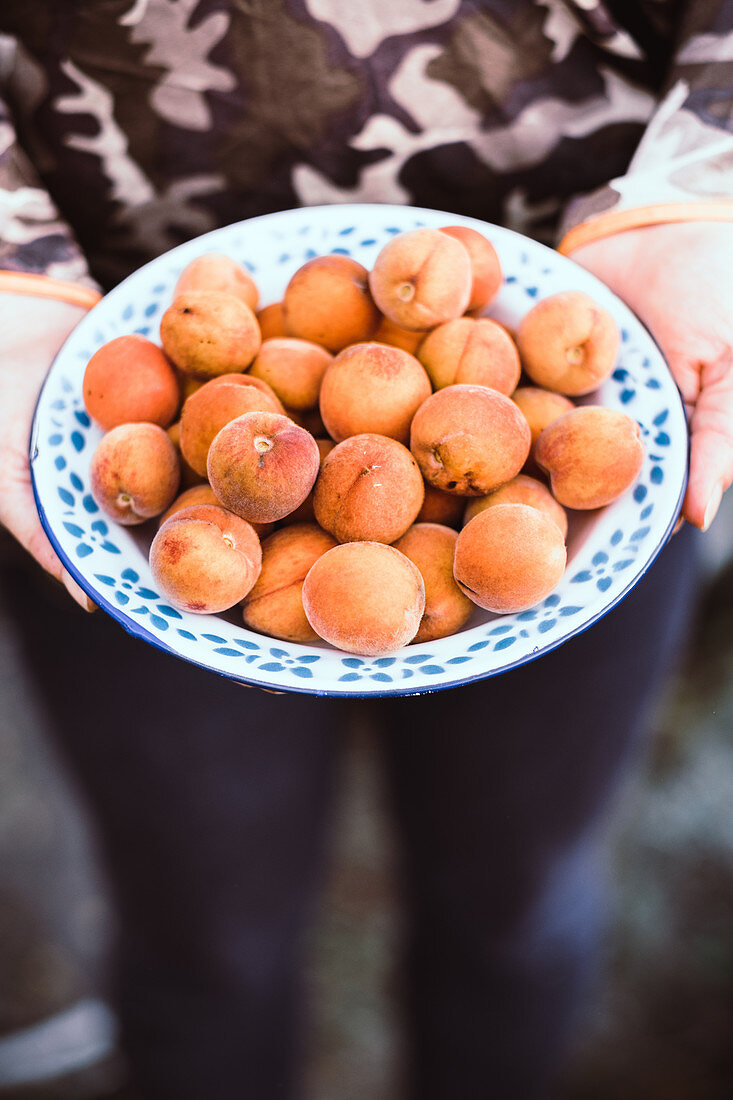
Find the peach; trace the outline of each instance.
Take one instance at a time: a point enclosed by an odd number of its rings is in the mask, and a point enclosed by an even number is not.
[[[283,313],[283,302],[276,302],[259,310],[256,315],[261,332],[262,340],[283,337],[287,335],[284,322]]]
[[[535,453],[538,464],[549,475],[553,494],[562,505],[576,509],[592,509],[602,507],[616,499],[632,485],[640,473],[644,457],[644,447],[638,423],[625,413],[600,406],[589,405],[576,408],[553,421],[541,434]]]
[[[379,314],[369,292],[368,273],[362,265],[349,257],[337,253],[311,259],[294,273],[286,289],[283,301],[283,317],[287,334],[322,345],[331,352],[338,352],[348,345],[370,339],[379,323]]]
[[[248,376],[258,378],[265,382],[273,389],[285,406],[297,411],[313,409],[318,403],[322,380],[333,358],[322,346],[297,338],[284,337],[265,340],[248,371]]]
[[[304,502],[287,517],[288,524],[303,523],[311,523],[315,521],[314,508],[314,491],[313,489]],[[321,466],[327,454],[331,452],[336,445],[332,440],[323,438],[316,438],[316,443],[319,449],[320,461]]]
[[[454,575],[457,583],[469,598],[480,607],[499,614],[518,612],[528,609],[549,595],[560,581],[566,565],[566,548],[558,525],[542,511],[524,504],[507,503],[488,508],[476,515],[458,535],[455,552]]]
[[[503,282],[503,274],[498,256],[492,244],[479,232],[470,228],[461,226],[441,227],[441,231],[460,241],[468,251],[471,263],[472,275],[471,296],[467,307],[468,311],[479,310],[486,306],[497,294]]]
[[[244,371],[251,363],[259,349],[261,341],[260,331],[253,311],[237,297],[228,291],[187,291],[176,297],[161,319],[160,332],[164,350],[182,372],[206,379],[226,373]]]
[[[487,508],[506,503],[518,503],[537,508],[542,511],[555,521],[560,529],[564,539],[567,537],[568,521],[565,511],[542,482],[522,474],[520,474],[487,496],[474,498],[466,505],[464,516],[465,525],[476,515]]]
[[[319,450],[320,460],[321,464],[326,457],[334,448],[336,444],[332,439],[324,438],[316,438],[316,443]]]
[[[188,397],[206,383],[206,379],[200,379],[185,373],[175,367],[181,395],[181,403],[185,402]]]
[[[296,423],[315,437],[325,438],[329,435],[323,422],[318,408],[310,410],[294,410],[290,408],[283,410],[285,415],[289,417]]]
[[[221,506],[219,501],[208,482],[200,482],[186,489],[179,494],[167,510],[158,518],[158,526],[162,525],[165,521],[182,509],[196,505],[214,505]],[[274,525],[270,523],[252,523],[251,525],[261,540],[272,532]]]
[[[386,244],[378,254],[369,277],[369,283],[374,301],[385,316],[399,327],[410,330],[426,330],[461,316],[469,305],[472,283],[471,259],[463,244],[439,230],[423,228],[401,233]]]
[[[422,523],[435,523],[455,528],[460,528],[462,522],[465,505],[465,500],[455,494],[437,489],[425,482],[425,491],[423,504],[415,522]]]
[[[517,336],[520,355],[526,372],[537,385],[570,396],[592,393],[613,370],[619,346],[619,333],[612,315],[581,291],[565,291],[553,295],[537,303],[524,317],[519,326]]]
[[[177,512],[187,507],[200,504],[221,505],[208,482],[197,484],[185,490],[175,499],[171,505],[158,521],[159,526]],[[274,523],[250,523],[261,540],[273,532]]]
[[[436,488],[466,496],[480,496],[491,492],[520,472],[529,452],[530,433],[528,424],[518,409],[509,398],[487,387],[464,385],[455,385],[439,390],[425,401],[413,418],[411,430],[411,449],[426,480]]]
[[[206,478],[208,452],[213,439],[224,426],[232,420],[250,411],[267,411],[280,414],[282,407],[277,399],[253,385],[246,384],[248,376],[241,376],[241,381],[229,383],[225,380],[232,376],[222,376],[207,383],[187,399],[183,407],[181,419],[180,443],[183,456],[190,466],[199,474]]]
[[[251,522],[275,522],[292,512],[308,497],[319,471],[320,453],[314,438],[288,418],[277,413],[252,411],[231,421],[220,430],[210,446],[207,465],[209,480],[218,500],[237,515]]]
[[[512,339],[504,328],[496,322],[488,319],[473,319],[465,317],[441,325],[428,334],[419,349],[418,356],[436,389],[455,384],[471,384],[488,386],[508,396],[513,393],[520,378],[521,370],[518,351]]]
[[[413,355],[417,355],[417,349],[427,333],[423,331],[413,331],[401,328],[383,316],[373,338],[375,342],[397,347]]]
[[[400,537],[415,520],[422,504],[424,492],[422,477],[415,461],[406,447],[390,437],[367,433],[350,437],[336,446],[324,459],[314,492],[314,511],[317,522],[341,543],[364,540],[391,543]]]
[[[158,526],[160,526],[179,510],[195,505],[220,505],[210,485],[206,482],[191,486],[178,495],[166,511],[159,517]]]
[[[356,434],[373,433],[389,436],[405,444],[409,441],[410,424],[417,409],[432,392],[429,377],[415,357],[397,348],[375,343],[361,343],[345,349],[331,363],[323,379],[320,397],[320,412],[328,434],[338,442]]]
[[[159,527],[168,519],[182,509],[195,505],[221,505],[208,482],[195,485],[185,490],[176,498],[167,510],[158,520]],[[251,525],[260,539],[269,535],[273,528],[273,524],[264,524],[252,523]]]
[[[303,607],[302,592],[303,583],[308,572],[317,559],[338,543],[314,523],[299,523],[285,527],[269,536],[262,544],[262,567],[259,577],[243,603],[244,624],[256,631],[285,640],[304,643],[318,640],[318,635],[309,624]]]
[[[178,420],[166,427],[166,433],[176,449],[180,452],[180,420]]]
[[[150,567],[157,585],[170,604],[187,611],[197,613],[217,613],[232,607],[246,596],[257,579],[261,563],[261,549],[258,536],[249,523],[216,505],[199,504],[185,508],[175,514],[160,527],[150,547]]]
[[[136,525],[165,511],[176,496],[180,477],[178,457],[174,446],[164,429],[153,423],[137,422],[116,426],[102,438],[93,454],[90,465],[90,484],[93,497],[104,512],[119,523],[125,525]]]
[[[83,397],[86,410],[92,418],[106,430],[123,423],[142,421],[155,423],[162,427],[169,425],[175,416],[180,402],[180,394],[175,371],[161,349],[142,336],[133,334],[120,336],[103,345],[88,361],[83,380]]]
[[[204,385],[234,385],[254,387],[262,393],[267,395],[282,415],[287,415],[285,408],[275,392],[266,382],[259,378],[252,376],[248,373],[230,373],[221,375],[207,381],[199,383],[198,390]]]
[[[511,397],[529,424],[531,436],[531,448],[527,466],[533,470],[537,467],[534,457],[534,449],[541,433],[552,421],[575,407],[572,401],[560,394],[537,387],[521,386],[515,390]]]
[[[303,604],[308,621],[319,636],[342,650],[369,656],[385,654],[405,645],[416,635],[425,606],[424,582],[417,567],[401,552],[380,542],[362,541],[336,546],[317,559],[306,576],[302,592]]]
[[[175,287],[173,297],[189,291],[226,291],[233,294],[252,310],[256,310],[259,298],[259,291],[253,279],[243,267],[226,254],[212,252],[199,256],[188,264],[182,272]]]
[[[403,553],[417,566],[425,584],[425,608],[418,632],[412,640],[416,643],[422,643],[451,635],[463,627],[472,613],[474,605],[464,594],[453,579],[453,564],[457,532],[445,526],[431,523],[417,523],[410,527],[406,533],[394,544],[395,548]]]
[[[178,455],[180,470],[180,485],[187,488],[201,484],[203,479],[187,462],[183,456],[180,449],[180,420],[170,425],[165,431],[176,449]]]

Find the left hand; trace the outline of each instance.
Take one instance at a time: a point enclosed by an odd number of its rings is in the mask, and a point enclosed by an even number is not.
[[[625,301],[646,325],[661,347],[688,410],[691,441],[689,481],[681,515],[692,524],[706,531],[715,516],[723,493],[733,481],[733,262],[733,223],[692,222],[647,227],[626,231],[577,249],[570,257],[597,276]]]
[[[80,308],[63,302],[7,293],[0,295],[0,331],[3,335],[0,362],[0,526],[5,527],[25,548],[47,572],[63,583],[74,600],[87,611],[95,607],[57,557],[43,529],[35,506],[29,466],[28,445],[34,408],[43,379],[56,352],[84,314]]]

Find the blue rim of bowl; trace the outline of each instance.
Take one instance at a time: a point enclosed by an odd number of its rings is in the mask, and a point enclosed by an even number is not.
[[[29,463],[33,496],[42,526],[54,550],[68,573],[95,604],[123,627],[127,633],[163,652],[246,687],[257,688],[275,694],[301,694],[319,697],[364,699],[432,694],[439,691],[455,689],[517,669],[546,655],[599,622],[625,598],[646,574],[670,539],[679,518],[688,482],[690,454],[689,437],[689,418],[678,387],[677,391],[685,423],[688,429],[686,437],[686,465],[677,500],[667,527],[643,568],[617,596],[595,615],[556,641],[505,665],[446,683],[432,683],[418,689],[412,687],[381,689],[365,692],[309,688],[300,685],[272,686],[231,673],[176,650],[125,615],[94,589],[60,545],[40,500],[33,466],[38,453],[37,437],[40,426],[37,413],[48,379],[57,360],[64,350],[65,343],[52,361],[35,403],[29,442]],[[222,228],[232,228],[298,211],[329,209],[325,206],[295,208],[291,211],[277,211],[213,230],[195,239],[201,241],[220,232]],[[454,219],[454,213],[410,206],[404,206],[414,213],[438,213]],[[340,204],[338,209],[374,208],[383,204]],[[640,319],[633,315],[656,346],[666,366],[666,361],[658,343]],[[498,228],[521,239],[526,238],[512,230],[483,223],[491,228]],[[190,242],[184,242],[162,255],[170,256]],[[114,288],[122,287],[138,273],[134,272]],[[94,313],[98,303],[81,320]],[[574,263],[569,257],[562,257],[569,262]]]

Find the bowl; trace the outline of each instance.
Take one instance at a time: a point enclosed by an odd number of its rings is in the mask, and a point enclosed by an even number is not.
[[[129,632],[160,649],[242,683],[277,691],[339,696],[408,695],[450,688],[515,668],[554,649],[604,616],[627,594],[649,568],[674,528],[686,486],[688,435],[682,400],[657,345],[632,312],[595,277],[549,248],[506,229],[446,212],[390,205],[335,205],[284,211],[233,224],[187,242],[142,267],[103,298],[69,336],[50,369],[38,400],[30,442],[31,475],[40,518],[51,542],[69,572],[92,599]],[[635,486],[603,511],[571,517],[566,573],[554,592],[531,610],[499,617],[477,609],[466,628],[449,638],[404,648],[380,658],[357,657],[323,644],[304,645],[277,641],[244,628],[235,609],[223,616],[195,615],[174,609],[158,594],[146,557],[153,530],[118,526],[102,514],[89,492],[89,463],[103,431],[88,418],[82,399],[82,381],[88,359],[102,344],[122,334],[139,333],[157,342],[159,322],[181,271],[193,258],[208,251],[223,251],[244,265],[258,283],[263,304],[279,300],[291,275],[308,259],[331,252],[351,256],[369,268],[381,247],[397,233],[423,226],[464,225],[482,232],[496,247],[507,279],[486,314],[512,326],[541,298],[569,288],[585,291],[613,314],[622,336],[616,369],[591,400],[631,414],[641,426],[647,455]]]

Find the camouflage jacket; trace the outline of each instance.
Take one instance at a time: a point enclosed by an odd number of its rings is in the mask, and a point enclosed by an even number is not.
[[[109,287],[145,261],[189,237],[252,215],[304,204],[362,201],[412,203],[478,216],[553,243],[562,218],[566,226],[611,209],[733,196],[733,0],[360,0],[359,5],[337,0],[2,0],[0,7],[0,268],[33,271]]]

